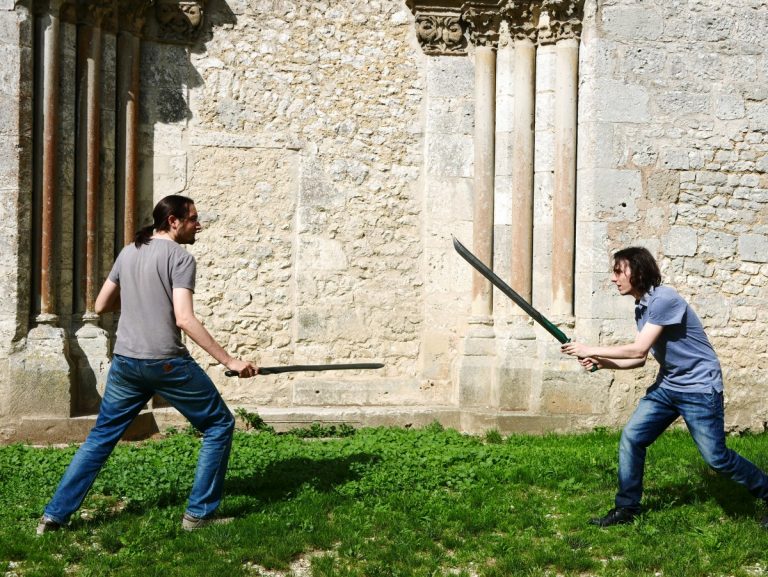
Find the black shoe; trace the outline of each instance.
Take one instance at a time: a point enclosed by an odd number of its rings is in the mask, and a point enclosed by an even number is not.
[[[604,516],[591,519],[588,523],[602,527],[607,527],[615,525],[632,523],[638,514],[638,511],[624,508],[613,508]]]

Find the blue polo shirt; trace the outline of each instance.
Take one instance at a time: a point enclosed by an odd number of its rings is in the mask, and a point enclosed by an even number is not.
[[[664,327],[661,334],[650,351],[661,366],[655,384],[660,387],[682,392],[709,392],[713,389],[721,393],[723,389],[722,371],[717,356],[704,331],[701,321],[687,302],[672,287],[660,286],[649,290],[635,305],[635,315],[638,332],[642,329],[647,322]]]

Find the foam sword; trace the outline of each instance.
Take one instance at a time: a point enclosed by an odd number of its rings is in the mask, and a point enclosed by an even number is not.
[[[463,258],[474,268],[504,294],[514,302],[535,321],[554,337],[562,344],[571,342],[571,339],[556,326],[530,304],[526,300],[499,277],[487,266],[474,255],[459,241],[453,236],[453,241],[454,247],[461,257]],[[596,371],[598,367],[593,365],[592,372]]]

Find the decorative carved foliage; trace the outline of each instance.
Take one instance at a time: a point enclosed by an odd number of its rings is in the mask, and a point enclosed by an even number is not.
[[[148,11],[154,0],[133,0],[127,1],[123,0],[120,6],[120,10],[118,15],[119,29],[128,31],[137,36],[141,36],[146,22]]]
[[[582,27],[584,0],[543,0],[543,9],[549,14],[549,28],[551,36],[551,41],[555,42],[562,39],[580,38]]]
[[[203,27],[204,13],[204,0],[154,0],[155,10],[155,39],[160,42],[191,44],[197,40]]]
[[[467,41],[464,34],[464,26],[459,13],[443,12],[416,14],[416,31],[417,37],[425,53],[431,55],[462,55],[466,53]]]
[[[462,19],[468,23],[469,34],[473,44],[477,46],[496,47],[499,39],[499,31],[502,18],[500,10],[496,9],[490,9],[485,7],[469,6],[462,15]]]
[[[539,16],[541,9],[541,0],[509,0],[502,9],[502,13],[509,26],[510,35],[515,39],[528,39],[535,42],[537,38]]]
[[[499,34],[502,21],[507,22],[511,37],[517,39],[527,39],[542,44],[553,43],[562,39],[579,38],[582,26],[584,0],[404,0],[416,18],[416,35],[425,53],[432,55],[466,54],[467,36],[474,45],[496,47],[499,41]]]

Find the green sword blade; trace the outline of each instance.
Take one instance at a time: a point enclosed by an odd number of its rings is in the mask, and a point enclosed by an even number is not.
[[[500,278],[487,266],[473,254],[459,241],[453,236],[453,243],[456,250],[464,259],[487,279],[497,288],[513,301],[529,315],[532,319],[538,323],[561,343],[567,343],[571,341],[565,334],[531,305],[520,295]]]

